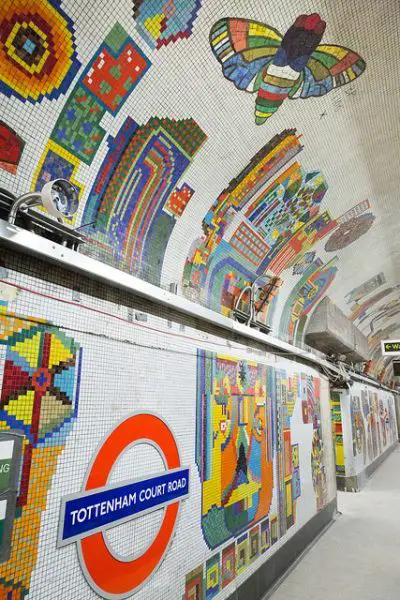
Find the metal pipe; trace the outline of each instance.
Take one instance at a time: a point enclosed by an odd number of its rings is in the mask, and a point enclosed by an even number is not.
[[[242,297],[246,291],[250,291],[250,310],[249,317],[246,323],[247,325],[250,323],[251,319],[251,286],[245,286],[242,290],[239,296],[236,301],[234,308],[234,310],[237,310]]]
[[[252,321],[255,321],[255,313],[254,309],[255,297],[256,287],[258,280],[264,279],[271,279],[271,275],[262,274],[257,277],[254,281],[251,286],[250,311],[250,318],[248,324]]]
[[[17,214],[24,204],[28,206],[34,203],[37,205],[41,204],[41,194],[38,192],[31,192],[23,195],[16,199],[11,208],[10,212],[8,216],[8,223],[13,225],[15,222]]]

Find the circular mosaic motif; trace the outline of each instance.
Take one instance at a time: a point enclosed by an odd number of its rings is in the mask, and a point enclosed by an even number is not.
[[[17,3],[13,0],[3,0],[0,4],[0,91],[9,97],[16,96],[22,100],[39,101],[45,96],[51,99],[56,98],[67,90],[80,66],[77,59],[73,34],[73,23],[55,0],[25,0],[21,3]]]
[[[373,224],[375,217],[372,213],[367,213],[351,219],[341,224],[330,237],[325,245],[325,252],[334,252],[342,249],[350,245],[366,233],[367,233]]]

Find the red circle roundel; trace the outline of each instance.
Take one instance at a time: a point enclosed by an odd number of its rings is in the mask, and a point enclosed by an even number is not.
[[[160,564],[171,541],[176,523],[181,500],[188,495],[189,471],[182,469],[177,444],[171,431],[164,421],[154,414],[134,414],[118,424],[101,445],[90,466],[83,492],[63,499],[62,516],[63,524],[61,545],[76,540],[82,569],[89,584],[101,597],[109,599],[125,598],[139,589],[154,572]],[[118,557],[112,553],[106,540],[103,530],[141,515],[140,511],[156,510],[165,506],[163,519],[157,535],[144,553],[135,558]],[[136,443],[149,443],[155,447],[164,459],[166,471],[158,476],[151,476],[148,480],[136,482],[124,482],[119,487],[107,483],[114,466],[121,455],[127,448]]]

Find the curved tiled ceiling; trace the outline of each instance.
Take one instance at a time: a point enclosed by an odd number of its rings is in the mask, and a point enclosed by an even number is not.
[[[40,187],[57,175],[71,179],[80,191],[80,210],[72,225],[85,225],[88,237],[84,252],[163,287],[178,285],[178,293],[231,317],[234,302],[244,285],[266,271],[282,279],[281,289],[262,316],[275,335],[301,344],[312,312],[323,297],[328,295],[369,339],[377,371],[382,369],[379,340],[400,335],[400,245],[398,241],[399,125],[398,115],[400,5],[392,0],[322,1],[294,0],[236,0],[125,0],[117,4],[92,0],[29,0],[30,25],[26,25],[26,7],[4,0],[0,12],[0,114],[0,184],[16,194]]]

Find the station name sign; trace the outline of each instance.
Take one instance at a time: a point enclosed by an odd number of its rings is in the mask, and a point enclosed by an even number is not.
[[[76,544],[82,573],[97,595],[108,600],[121,600],[130,597],[140,589],[155,572],[161,563],[173,539],[181,504],[189,495],[190,469],[181,465],[179,449],[172,431],[162,418],[152,413],[134,413],[116,424],[101,442],[89,465],[80,491],[62,498],[59,523],[58,548],[72,543]],[[153,540],[140,552],[135,552],[135,537],[131,539],[132,551],[122,556],[107,541],[107,530],[162,509],[164,513],[161,522],[157,521],[158,530]],[[147,444],[157,451],[166,468],[160,474],[150,473],[140,479],[132,477],[115,483],[110,482],[115,466],[125,451],[137,444]]]
[[[388,341],[383,341],[381,342],[382,346],[382,354],[385,355],[396,355],[400,356],[400,340],[390,340]]]
[[[62,530],[59,546],[65,545],[103,529],[120,524],[166,506],[176,501],[185,499],[188,495],[189,489],[189,469],[178,469],[145,480],[128,482],[124,484],[68,497],[63,499],[62,508]]]

